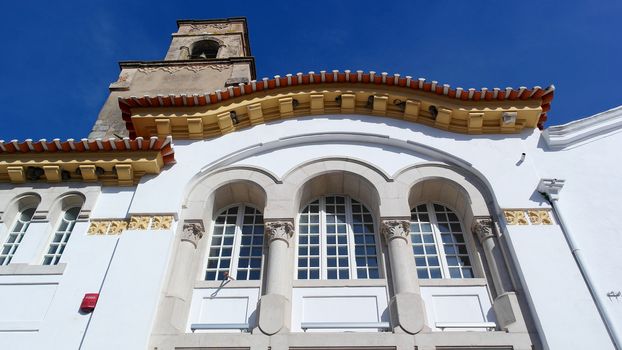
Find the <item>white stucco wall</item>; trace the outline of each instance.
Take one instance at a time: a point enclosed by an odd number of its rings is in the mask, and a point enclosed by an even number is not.
[[[612,133],[567,149],[554,151],[548,149],[538,130],[526,131],[518,135],[471,136],[451,133],[404,121],[362,116],[321,116],[286,120],[245,129],[214,139],[195,141],[179,140],[174,145],[177,164],[167,167],[159,176],[145,176],[136,188],[89,188],[95,191],[91,219],[125,218],[133,214],[170,214],[179,218],[185,198],[197,177],[228,166],[260,168],[278,180],[285,179],[292,170],[309,161],[333,157],[353,159],[371,165],[391,181],[406,167],[429,162],[443,162],[459,166],[480,177],[488,186],[494,197],[496,209],[549,207],[535,190],[542,177],[565,178],[566,184],[560,195],[560,208],[588,263],[588,271],[594,278],[599,296],[622,289],[622,259],[618,254],[622,245],[616,221],[622,190],[619,173],[621,167],[616,152],[622,142],[622,133]],[[125,231],[121,236],[87,236],[85,222],[77,225],[62,260],[67,265],[62,275],[55,275],[56,287],[38,332],[0,332],[0,342],[15,347],[44,345],[56,349],[77,348],[86,330],[83,348],[145,348],[148,340],[169,262],[175,229],[159,231]],[[542,227],[508,227],[507,231],[516,263],[545,345],[552,349],[580,347],[604,349],[612,348],[605,329],[558,226]],[[15,258],[18,263],[38,265],[52,230],[53,222],[35,223]],[[92,315],[79,314],[78,309],[83,294],[99,291],[101,286],[100,302]],[[622,326],[622,299],[610,298],[607,305],[615,316],[615,327]],[[17,194],[14,188],[4,186],[0,192],[0,201],[7,203]],[[23,285],[34,277],[0,277],[0,296],[3,279],[18,278]],[[5,240],[7,222],[0,229],[0,239]],[[582,334],[579,341],[567,334]],[[523,151],[527,158],[520,162]],[[112,259],[105,281],[104,276]]]

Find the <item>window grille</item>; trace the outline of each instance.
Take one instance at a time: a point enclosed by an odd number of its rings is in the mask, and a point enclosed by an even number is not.
[[[80,207],[73,207],[65,211],[51,241],[47,252],[44,256],[43,265],[57,265],[64,251],[72,231],[74,227],[80,211]]]
[[[205,274],[205,280],[224,280],[226,274],[239,280],[259,280],[261,275],[264,228],[262,214],[254,208],[244,205],[238,205],[224,210],[217,218],[214,224],[211,237]]]
[[[373,218],[369,210],[359,202],[349,197],[335,195],[322,197],[308,204],[302,211],[299,217],[298,231],[297,264],[297,279],[371,279],[380,278],[377,240]]]
[[[418,277],[424,279],[455,278],[474,278],[473,269],[461,223],[459,219],[453,211],[443,205],[428,203],[415,206],[411,211],[411,235],[413,252],[417,269]]]
[[[8,234],[7,239],[2,248],[0,255],[0,265],[8,265],[11,261],[22,240],[35,212],[35,208],[30,208],[20,212]]]

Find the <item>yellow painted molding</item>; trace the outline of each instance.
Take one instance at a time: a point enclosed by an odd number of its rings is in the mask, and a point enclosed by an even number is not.
[[[27,182],[46,182],[50,183],[82,181],[87,182],[100,182],[104,185],[129,186],[136,185],[144,174],[159,174],[164,165],[162,155],[159,150],[150,151],[86,152],[21,153],[3,154],[0,158],[0,182],[22,183]]]
[[[259,103],[254,103],[256,104],[249,105],[247,108],[248,113],[251,125],[256,125],[264,123],[262,107],[263,106]]]
[[[541,100],[481,100],[476,102],[434,95],[416,90],[409,90],[383,85],[363,85],[355,88],[350,84],[333,84],[327,85],[301,85],[244,95],[218,103],[197,107],[149,107],[131,108],[132,120],[137,134],[144,137],[157,135],[168,127],[163,121],[168,120],[172,136],[177,139],[192,138],[213,138],[243,128],[285,118],[318,115],[360,114],[399,119],[418,123],[452,132],[468,134],[501,134],[518,133],[527,128],[535,128],[542,112]],[[504,112],[516,113],[516,120],[511,123],[503,123]],[[430,111],[432,105],[438,112],[435,119]],[[235,112],[236,123],[232,120],[230,112]]]

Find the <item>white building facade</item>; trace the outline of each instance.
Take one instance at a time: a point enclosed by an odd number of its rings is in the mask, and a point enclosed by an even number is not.
[[[616,224],[617,198],[622,197],[616,150],[622,142],[620,108],[561,126],[540,130],[553,97],[553,88],[464,89],[394,74],[354,71],[311,72],[257,80],[244,18],[181,22],[164,61],[125,62],[88,140],[0,142],[0,343],[7,349],[234,349],[616,349],[622,327],[620,232]],[[97,294],[96,305],[81,307],[85,294]]]

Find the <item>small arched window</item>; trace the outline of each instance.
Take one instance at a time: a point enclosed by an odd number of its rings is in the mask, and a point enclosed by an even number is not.
[[[43,260],[43,265],[57,265],[64,251],[78,217],[81,207],[71,207],[64,211],[62,216],[53,236]]]
[[[373,218],[370,211],[361,203],[347,196],[324,196],[308,204],[302,211],[299,218],[298,230],[297,279],[371,279],[380,278],[378,246]]]
[[[472,264],[461,223],[456,214],[448,208],[439,204],[426,203],[415,206],[411,211],[411,231],[412,245],[418,277],[422,279],[455,278],[473,278],[474,276]]]
[[[0,265],[8,265],[11,261],[22,240],[35,212],[35,208],[29,208],[21,211],[18,215],[8,234],[7,239],[3,245],[2,250],[0,253]]]
[[[220,47],[219,43],[213,40],[202,40],[193,44],[190,56],[191,59],[202,59],[217,58],[218,52]]]
[[[205,274],[205,280],[225,280],[225,273],[238,280],[259,280],[261,275],[263,252],[263,239],[264,233],[263,216],[258,210],[247,205],[236,205],[221,212],[215,221],[213,228],[209,247],[207,263]]]

